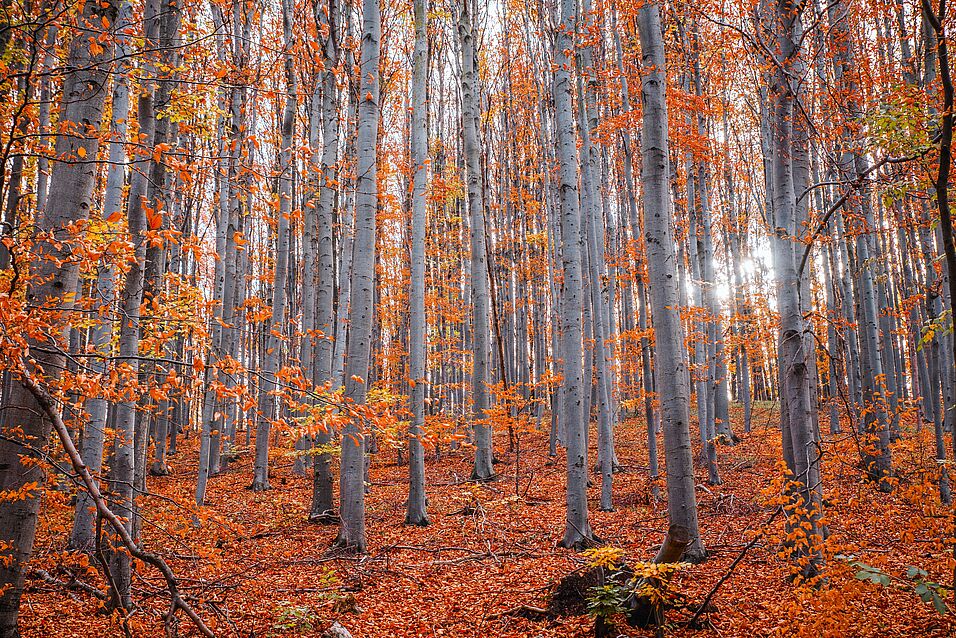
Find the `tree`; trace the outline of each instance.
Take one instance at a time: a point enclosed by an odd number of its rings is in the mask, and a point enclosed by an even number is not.
[[[319,166],[309,166],[319,184],[319,195],[315,207],[315,248],[306,245],[306,254],[314,253],[316,269],[313,274],[309,260],[305,260],[303,297],[314,287],[314,326],[307,323],[303,313],[303,359],[311,358],[313,386],[319,390],[332,389],[333,373],[333,345],[335,317],[333,294],[335,267],[333,251],[333,202],[336,195],[335,172],[339,140],[339,117],[337,111],[338,94],[335,68],[338,61],[338,44],[341,14],[339,1],[331,0],[326,7],[316,4],[316,18],[320,33],[326,33],[322,41],[325,67],[321,73],[321,86],[317,85],[312,104],[313,127],[317,133],[316,111],[321,108],[322,138],[322,150]],[[326,452],[315,455],[313,490],[310,520],[329,520],[334,509],[333,496],[333,479],[330,465],[331,455]],[[334,435],[327,427],[317,434],[316,443],[320,446],[330,445]],[[305,347],[313,338],[308,336],[308,330],[314,327],[322,334],[314,338],[315,347]],[[317,135],[313,134],[309,142],[314,150],[317,145]],[[306,214],[306,233],[308,242],[308,225],[313,216]]]
[[[800,95],[791,78],[801,67],[802,18],[789,0],[780,0],[775,6],[773,21],[782,64],[774,74],[772,90],[772,120],[769,124],[772,157],[770,185],[775,237],[774,265],[777,276],[777,290],[780,319],[778,350],[781,385],[781,432],[783,440],[783,454],[790,478],[795,486],[791,492],[794,508],[805,513],[799,519],[809,524],[803,546],[797,553],[810,552],[811,559],[804,565],[804,574],[809,576],[815,573],[818,554],[816,543],[820,538],[820,454],[813,427],[816,407],[811,394],[812,336],[807,328],[804,316],[805,295],[809,295],[800,265],[804,244],[799,237],[800,224],[796,193],[804,191],[804,184],[798,185],[798,162],[805,157],[805,121],[799,111]]]
[[[577,140],[572,109],[571,54],[573,50],[576,25],[576,6],[574,0],[561,0],[559,20],[554,33],[554,68],[552,90],[555,112],[555,132],[559,170],[559,184],[561,219],[561,255],[563,274],[563,287],[561,301],[561,330],[562,338],[564,402],[561,407],[567,455],[566,526],[561,546],[579,549],[593,542],[593,534],[588,520],[587,483],[588,470],[586,436],[588,424],[584,406],[582,335],[582,261],[583,239],[578,190],[578,159],[576,150]]]
[[[425,259],[427,152],[427,76],[428,68],[427,13],[424,0],[414,0],[415,46],[413,56],[413,93],[411,142],[413,179],[412,210],[411,282],[409,332],[409,372],[411,421],[408,436],[409,462],[409,494],[405,522],[412,525],[427,525],[429,521],[426,513],[424,451],[422,441],[424,430],[426,375],[425,344],[426,332],[425,301]]]
[[[112,107],[110,128],[109,161],[104,206],[104,219],[119,218],[123,212],[123,195],[126,166],[126,139],[128,118],[130,113],[129,96],[129,72],[132,60],[121,61],[116,72],[112,94]],[[106,360],[112,352],[112,325],[111,314],[116,295],[116,267],[105,259],[99,268],[95,289],[99,302],[100,320],[91,334],[92,348],[101,356],[91,360],[91,367],[100,374],[106,373]],[[102,468],[109,402],[105,397],[91,397],[85,407],[89,417],[84,432],[82,455],[84,463],[95,477]],[[91,551],[94,546],[94,507],[88,492],[81,492],[77,499],[70,541],[71,547],[84,551]],[[125,0],[120,7],[117,22],[121,28],[117,35],[116,46],[120,59],[129,54],[130,46],[129,25],[132,19],[133,8],[131,2]]]
[[[295,126],[297,79],[294,69],[292,55],[293,37],[292,33],[293,11],[291,0],[285,0],[283,4],[283,21],[287,94],[282,121],[278,196],[277,245],[273,286],[272,314],[267,326],[267,342],[258,403],[259,418],[256,434],[256,462],[252,487],[254,491],[270,490],[268,475],[269,432],[273,416],[274,394],[278,385],[276,376],[279,366],[282,342],[282,332],[285,322],[287,281],[289,273],[289,250],[292,201],[292,173],[294,169],[292,149]]]
[[[112,32],[119,16],[119,3],[114,0],[85,4],[77,19],[81,28],[69,44],[68,67],[74,71],[66,79],[60,108],[61,134],[56,141],[55,156],[64,159],[53,164],[47,203],[37,223],[38,240],[32,280],[26,293],[27,299],[39,307],[57,307],[68,312],[77,287],[79,262],[72,257],[70,223],[87,219],[92,208],[95,182],[94,160],[99,147],[99,138],[87,133],[100,128],[109,77],[108,61],[113,54]],[[0,444],[0,489],[24,494],[24,498],[0,500],[0,540],[12,555],[0,567],[0,637],[18,637],[17,621],[27,562],[33,550],[40,499],[36,490],[43,477],[42,467],[32,459],[47,443],[51,427],[30,389],[13,375],[9,375],[4,394],[5,409],[0,416],[0,429],[5,435]],[[42,382],[55,386],[67,359],[61,341],[69,324],[59,320],[52,325],[51,338],[30,342],[30,352],[23,352],[24,362]],[[97,38],[106,33],[105,45],[100,45]],[[28,355],[34,363],[25,362]]]
[[[470,216],[471,276],[471,293],[473,309],[472,330],[473,341],[472,402],[474,418],[475,461],[472,473],[473,480],[486,481],[494,478],[492,439],[492,426],[488,419],[490,403],[488,394],[490,345],[490,321],[485,208],[478,136],[479,99],[477,93],[477,76],[472,1],[465,0],[459,9],[458,34],[461,57],[461,104],[462,132],[467,182],[468,208]]]
[[[349,323],[350,329],[348,350],[345,367],[345,406],[350,412],[349,419],[343,430],[340,472],[340,499],[341,525],[335,545],[364,554],[366,547],[365,522],[365,422],[360,408],[366,401],[373,311],[376,217],[378,199],[376,147],[379,121],[379,64],[381,29],[381,16],[378,0],[363,0],[363,21],[361,45],[359,103],[358,108],[357,161],[355,207],[355,237],[353,242]]]
[[[685,528],[691,541],[683,556],[689,560],[703,560],[706,555],[699,531],[689,427],[688,404],[689,400],[683,352],[683,329],[679,319],[677,273],[668,185],[668,128],[666,98],[666,67],[658,4],[649,1],[640,8],[637,19],[645,73],[642,80],[643,132],[641,140],[644,222],[650,296],[656,348],[655,371],[660,399],[667,471],[668,511],[670,523]]]

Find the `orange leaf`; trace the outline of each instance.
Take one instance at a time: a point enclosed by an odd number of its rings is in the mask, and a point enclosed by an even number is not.
[[[147,213],[147,222],[149,230],[156,230],[160,228],[163,221],[163,217],[162,210],[153,214]]]

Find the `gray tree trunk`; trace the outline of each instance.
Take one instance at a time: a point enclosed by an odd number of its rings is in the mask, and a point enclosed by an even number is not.
[[[486,481],[496,477],[493,466],[492,427],[489,418],[490,399],[488,390],[491,328],[485,221],[485,207],[478,135],[478,119],[480,114],[479,97],[477,93],[477,63],[471,1],[465,0],[461,5],[458,26],[461,60],[461,107],[463,148],[465,162],[470,220],[471,270],[471,292],[473,308],[473,346],[472,398],[474,418],[475,459],[472,475],[473,480]]]
[[[377,138],[379,122],[379,67],[381,24],[379,0],[363,0],[363,23],[361,43],[360,70],[361,77],[358,108],[357,161],[355,207],[355,232],[352,255],[351,294],[349,317],[350,332],[345,372],[345,400],[360,409],[365,404],[368,380],[375,280],[376,218],[378,194],[377,181]],[[341,526],[335,545],[363,554],[366,548],[365,519],[365,446],[364,421],[360,414],[353,414],[343,431],[340,471],[340,496]]]
[[[892,461],[889,447],[890,433],[885,407],[888,398],[883,357],[888,354],[881,351],[877,291],[871,258],[878,258],[872,234],[876,227],[868,190],[864,185],[858,197],[852,199],[855,217],[862,218],[863,231],[856,236],[857,261],[859,266],[859,307],[861,340],[864,404],[871,409],[864,410],[864,428],[873,440],[869,443],[876,451],[867,454],[868,473],[879,483],[882,492],[893,489],[888,479],[892,472]],[[859,120],[862,116],[862,110],[856,99],[858,88],[854,77],[855,49],[846,18],[847,8],[841,0],[828,6],[831,25],[830,33],[835,79],[848,97],[842,109],[849,120]],[[867,170],[867,159],[856,148],[859,140],[853,140],[851,130],[846,127],[840,157],[840,169],[846,178],[855,178]]]
[[[820,456],[813,428],[816,405],[811,393],[813,346],[812,333],[804,317],[802,296],[811,294],[803,286],[803,274],[798,269],[804,246],[800,236],[795,185],[796,159],[803,152],[800,147],[806,143],[801,132],[803,125],[795,120],[804,117],[796,106],[801,96],[791,82],[791,73],[800,73],[801,63],[802,21],[791,0],[778,0],[774,20],[776,40],[784,65],[774,74],[773,95],[773,119],[770,132],[772,148],[772,208],[775,233],[774,267],[776,272],[778,305],[781,321],[778,351],[781,387],[783,449],[791,480],[797,485],[790,491],[795,501],[802,504],[805,513],[800,520],[808,524],[806,541],[796,548],[796,555],[810,559],[800,563],[805,577],[816,573],[821,557],[812,539],[820,536],[819,520],[821,515]]]
[[[279,203],[277,226],[277,246],[273,284],[272,315],[265,327],[267,342],[264,367],[260,376],[260,391],[258,401],[259,414],[256,435],[254,476],[252,486],[253,491],[264,491],[270,489],[268,463],[270,429],[275,401],[273,397],[278,387],[276,374],[279,368],[282,343],[281,335],[286,331],[285,315],[289,266],[290,228],[293,192],[293,175],[295,168],[292,145],[294,140],[297,84],[293,61],[292,9],[291,0],[283,0],[284,51],[287,94],[282,121],[278,193]]]
[[[413,176],[411,232],[412,237],[411,256],[411,276],[409,334],[409,399],[412,416],[408,436],[409,464],[409,493],[405,520],[406,524],[425,526],[429,523],[426,511],[424,453],[422,442],[425,415],[426,371],[425,260],[427,153],[427,77],[428,65],[427,12],[425,0],[414,0],[415,46],[413,57],[411,155]]]
[[[118,218],[123,213],[123,191],[125,180],[127,123],[130,110],[128,77],[131,61],[125,57],[129,53],[130,39],[125,27],[129,25],[133,14],[132,3],[127,0],[121,6],[117,22],[125,29],[119,32],[116,43],[118,59],[112,96],[109,156],[103,214],[104,219]],[[116,295],[116,271],[111,262],[105,261],[100,265],[94,290],[99,309],[97,322],[91,331],[90,348],[97,355],[89,360],[89,366],[94,373],[106,373],[107,359],[112,354],[113,314]],[[83,431],[81,455],[84,463],[93,476],[98,476],[102,468],[108,408],[109,402],[100,396],[87,400],[85,407],[88,419]],[[94,526],[95,506],[87,491],[79,490],[70,539],[70,546],[81,551],[92,551],[95,541]]]
[[[227,346],[235,341],[234,315],[239,255],[236,249],[235,236],[238,231],[241,217],[236,181],[240,151],[244,135],[242,123],[246,90],[240,86],[232,86],[228,103],[224,95],[220,97],[219,107],[223,110],[229,109],[229,137],[222,139],[219,148],[220,159],[217,180],[219,203],[217,214],[216,250],[220,258],[215,263],[215,282],[214,299],[218,301],[210,325],[210,345],[205,373],[205,386],[201,414],[199,463],[195,496],[198,506],[204,503],[209,477],[218,466],[221,420],[217,387],[221,384],[217,363],[232,352]],[[209,3],[217,35],[227,30],[225,18],[216,3]],[[219,65],[226,65],[226,36],[218,36],[217,56]],[[239,29],[244,21],[238,11],[233,16],[235,24],[234,29]],[[241,64],[242,60],[234,55],[234,60]],[[226,117],[220,122],[225,129]]]
[[[587,415],[584,410],[584,393],[590,392],[590,387],[584,386],[582,327],[583,288],[582,275],[583,246],[578,190],[578,176],[577,139],[572,108],[571,55],[575,47],[576,9],[574,0],[562,0],[554,38],[554,70],[552,90],[555,112],[555,132],[559,170],[559,182],[561,241],[561,259],[563,271],[563,284],[561,310],[564,403],[562,407],[567,458],[566,527],[560,546],[580,548],[594,541],[588,517],[587,488]]]
[[[128,384],[137,383],[140,369],[139,350],[147,250],[147,210],[152,163],[150,150],[155,137],[154,85],[146,82],[140,92],[137,107],[137,117],[141,139],[145,140],[146,148],[132,165],[127,214],[127,236],[135,251],[135,257],[127,271],[121,296],[118,349],[120,361],[126,366],[128,372],[124,380]],[[127,529],[135,539],[137,526],[134,500],[137,466],[137,391],[125,393],[128,398],[115,404],[113,456],[110,465],[110,487],[109,500],[111,508],[117,515],[124,518]],[[109,568],[115,587],[111,589],[111,606],[125,610],[131,610],[131,555],[124,551],[116,551],[110,554]],[[154,46],[159,34],[160,0],[150,0],[145,6],[143,20],[146,46]],[[147,59],[146,66],[147,76],[151,76],[155,66],[154,61]]]
[[[650,295],[655,332],[656,354],[655,361],[667,466],[668,510],[670,523],[686,528],[691,541],[683,555],[689,560],[702,560],[707,556],[699,532],[688,415],[689,394],[685,364],[683,328],[680,321],[677,267],[670,208],[668,154],[669,149],[666,98],[666,64],[658,3],[648,1],[640,8],[637,19],[644,67],[642,82],[643,125],[642,138],[642,179]]]
[[[601,169],[599,153],[591,138],[599,123],[597,108],[597,71],[594,66],[594,58],[591,46],[584,46],[580,52],[579,99],[578,105],[581,146],[583,222],[587,241],[590,301],[595,368],[597,379],[596,390],[599,409],[598,426],[598,466],[601,477],[601,511],[612,511],[612,484],[615,461],[613,434],[613,417],[611,366],[608,345],[610,338],[610,311],[603,296],[605,233],[600,178]],[[584,0],[581,8],[586,21],[582,27],[585,32],[591,32],[593,16],[590,0]]]
[[[316,272],[307,276],[315,278],[314,326],[321,334],[316,336],[313,348],[312,377],[314,385],[320,392],[331,388],[332,378],[333,340],[335,332],[334,299],[335,257],[333,253],[333,203],[335,196],[335,166],[338,154],[339,122],[337,109],[338,95],[334,67],[338,60],[337,44],[340,14],[338,0],[330,0],[328,15],[320,7],[317,11],[319,23],[327,25],[329,32],[322,43],[326,68],[322,74],[321,97],[322,119],[322,146],[321,164],[318,168],[319,195],[315,210]],[[330,522],[334,511],[333,476],[331,469],[331,455],[326,452],[315,455],[310,520]],[[324,430],[316,435],[316,445],[325,446],[332,442],[332,431]],[[316,148],[317,140],[312,140],[312,147]]]

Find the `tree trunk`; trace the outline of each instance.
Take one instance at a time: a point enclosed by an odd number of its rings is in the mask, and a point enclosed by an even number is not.
[[[819,553],[821,503],[820,490],[820,453],[813,429],[815,406],[811,391],[813,348],[812,334],[803,313],[803,296],[811,293],[803,287],[803,273],[799,271],[798,260],[805,247],[800,235],[795,184],[795,166],[803,145],[801,113],[797,107],[801,96],[790,82],[790,73],[801,71],[802,23],[790,0],[778,0],[774,26],[785,70],[778,69],[774,76],[773,95],[773,118],[770,131],[772,149],[772,208],[775,233],[774,267],[777,275],[777,292],[780,317],[779,354],[783,449],[791,479],[797,486],[790,489],[794,507],[801,508],[801,528],[805,534],[795,552],[798,557],[809,557],[800,562],[804,577],[815,574],[822,559]]]
[[[492,438],[492,427],[489,418],[490,399],[488,393],[490,353],[490,316],[485,219],[485,205],[483,193],[478,134],[478,120],[480,113],[480,101],[477,92],[477,75],[472,4],[470,0],[464,0],[461,5],[458,27],[461,56],[461,87],[463,147],[467,177],[468,207],[470,215],[471,275],[471,293],[473,308],[473,346],[472,399],[474,419],[475,459],[472,474],[473,480],[486,481],[494,478]]]
[[[428,65],[427,12],[424,0],[414,0],[415,46],[413,56],[412,119],[411,144],[413,180],[412,201],[412,228],[409,337],[409,399],[412,418],[408,432],[409,470],[409,493],[405,520],[406,524],[425,526],[429,523],[426,511],[424,453],[422,442],[425,413],[426,371],[425,260],[427,149],[427,77]]]
[[[655,361],[667,466],[668,512],[670,524],[685,527],[691,540],[684,553],[687,560],[703,560],[706,555],[699,531],[688,414],[689,395],[684,354],[684,336],[679,313],[679,295],[669,192],[668,152],[669,148],[666,97],[666,66],[658,3],[649,1],[640,8],[637,19],[644,67],[642,82],[643,128],[641,141],[644,221],[652,315],[654,323],[656,350]]]
[[[338,152],[339,126],[337,107],[337,88],[334,68],[338,61],[337,45],[340,14],[338,0],[330,0],[328,14],[317,8],[319,24],[327,24],[330,33],[324,38],[323,47],[326,67],[322,74],[321,98],[322,114],[322,149],[321,164],[318,168],[319,195],[315,211],[316,272],[307,276],[315,276],[314,327],[321,333],[314,338],[312,377],[314,386],[320,393],[331,388],[332,378],[333,340],[335,331],[334,300],[335,257],[333,251],[333,203],[335,195],[335,168]],[[310,521],[331,521],[331,515],[334,511],[333,476],[331,468],[331,456],[328,452],[315,455]],[[325,446],[331,444],[333,432],[321,429],[316,436],[316,445]],[[316,147],[317,140],[312,140],[312,148]]]
[[[561,0],[560,15],[554,35],[554,70],[552,92],[554,102],[559,182],[561,246],[563,277],[561,321],[563,360],[563,393],[562,420],[564,424],[567,459],[566,526],[561,547],[580,548],[594,541],[588,518],[587,487],[588,476],[587,447],[587,414],[584,409],[584,393],[590,393],[590,387],[583,385],[582,267],[583,253],[578,187],[578,163],[572,106],[571,57],[575,48],[576,8],[574,0]]]
[[[117,56],[120,60],[116,69],[112,98],[109,153],[109,158],[103,214],[104,219],[118,219],[122,214],[126,163],[126,140],[127,122],[130,111],[128,77],[130,62],[125,56],[129,53],[129,35],[121,31],[117,39]],[[112,354],[111,338],[113,333],[112,317],[116,295],[116,272],[112,263],[105,260],[100,266],[94,289],[99,309],[98,321],[93,327],[90,339],[90,346],[96,356],[90,359],[89,366],[94,373],[105,374],[107,367],[106,359]],[[107,417],[109,403],[105,398],[95,397],[88,399],[85,409],[89,417],[83,431],[82,460],[93,476],[98,477],[102,469]],[[88,493],[82,490],[78,493],[69,547],[88,552],[93,549],[95,541],[94,529],[95,507]],[[118,18],[119,25],[127,24],[132,18],[132,2],[123,1]]]
[[[357,161],[355,205],[355,233],[352,252],[351,301],[348,314],[350,330],[345,373],[345,400],[361,409],[366,400],[373,318],[373,300],[375,280],[376,216],[378,199],[377,176],[377,138],[379,122],[379,65],[381,24],[379,0],[363,0],[363,24],[361,44],[360,70],[361,78],[358,110]],[[365,516],[365,445],[364,420],[359,413],[353,413],[343,432],[340,471],[340,493],[341,525],[335,545],[362,554],[366,549]]]
[[[270,489],[268,463],[270,425],[273,418],[274,395],[278,387],[277,374],[283,340],[281,336],[286,330],[285,314],[289,265],[290,228],[293,192],[293,175],[295,168],[292,148],[294,140],[296,105],[296,78],[293,62],[292,7],[291,0],[284,0],[283,5],[284,49],[287,94],[282,121],[278,193],[279,201],[277,227],[277,246],[273,284],[272,314],[270,320],[265,326],[267,343],[264,369],[260,376],[260,391],[258,403],[259,417],[256,434],[254,478],[252,485],[253,491],[264,491]]]
[[[55,155],[75,160],[53,164],[48,201],[38,221],[38,229],[52,234],[59,244],[46,242],[33,246],[37,257],[31,270],[38,284],[26,290],[27,302],[37,307],[55,306],[62,312],[70,310],[78,279],[78,265],[71,255],[69,224],[87,218],[92,207],[96,168],[94,162],[99,144],[98,137],[82,137],[68,133],[57,136]],[[24,449],[42,449],[49,437],[51,425],[43,416],[35,397],[23,383],[10,374],[4,394],[6,407],[0,414],[0,428],[10,438],[0,441],[0,489],[16,493],[29,483],[43,483],[43,472],[32,454],[24,454]],[[97,54],[91,52],[90,43],[101,35],[96,28],[77,35],[70,44],[67,67],[76,70],[65,79],[59,122],[73,130],[100,130],[109,71],[106,61],[112,59],[114,38],[111,32]],[[17,619],[27,563],[32,553],[40,499],[39,493],[30,490],[22,499],[0,501],[0,542],[9,547],[10,557],[0,565],[0,638],[17,637]],[[31,342],[42,347],[30,353],[36,364],[33,374],[55,382],[66,365],[58,343]],[[80,18],[85,24],[103,25],[110,32],[117,21],[119,6],[117,0],[106,0],[99,3],[85,3]],[[69,324],[59,324],[54,339],[62,339]]]

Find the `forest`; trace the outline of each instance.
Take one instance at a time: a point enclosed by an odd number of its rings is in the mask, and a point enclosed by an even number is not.
[[[249,638],[508,637],[951,637],[956,635],[956,339],[956,244],[950,200],[955,89],[948,45],[956,10],[944,0],[0,0],[0,638],[193,636]]]

